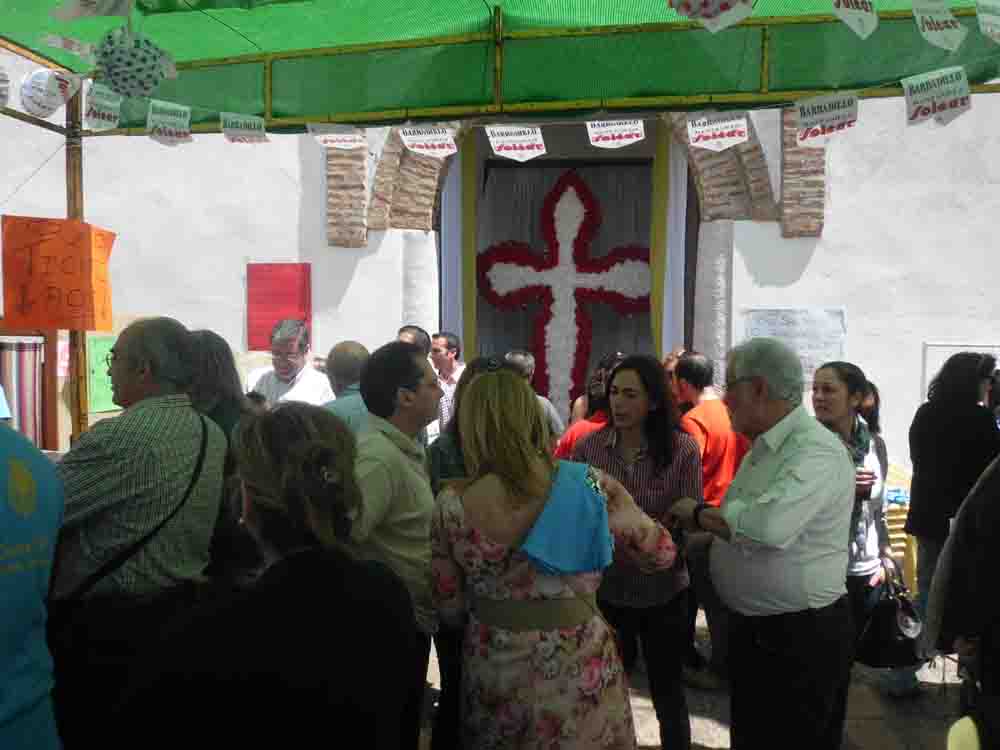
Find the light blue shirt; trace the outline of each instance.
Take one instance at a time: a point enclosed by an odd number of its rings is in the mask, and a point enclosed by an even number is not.
[[[369,413],[360,391],[360,383],[347,386],[337,399],[324,404],[324,407],[343,420],[356,436],[368,426]]]
[[[0,419],[11,419],[12,417],[3,387],[0,385]]]
[[[3,592],[0,610],[0,748],[11,750],[34,748],[48,750],[60,747],[52,709],[53,665],[46,641],[47,597],[57,534],[63,518],[64,493],[54,465],[24,437],[5,426],[0,426],[0,588]]]

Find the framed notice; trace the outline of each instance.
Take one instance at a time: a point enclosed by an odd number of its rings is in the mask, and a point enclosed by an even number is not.
[[[778,338],[800,355],[806,383],[810,383],[816,370],[826,362],[846,359],[846,340],[847,336],[846,313],[843,308],[746,308],[741,311],[743,326],[742,340],[759,337]]]
[[[93,413],[115,411],[121,408],[114,403],[112,397],[111,380],[108,372],[107,357],[117,338],[112,335],[89,334],[87,338],[88,384],[88,412]]]
[[[311,263],[248,263],[247,268],[247,338],[249,351],[269,351],[271,331],[277,322],[284,319],[304,319],[312,334],[311,281]]]

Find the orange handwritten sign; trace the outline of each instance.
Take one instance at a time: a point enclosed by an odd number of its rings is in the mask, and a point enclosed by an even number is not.
[[[2,220],[3,260],[4,325],[13,328],[37,328],[108,331],[112,330],[112,306],[108,264],[116,234],[77,220],[4,216]]]

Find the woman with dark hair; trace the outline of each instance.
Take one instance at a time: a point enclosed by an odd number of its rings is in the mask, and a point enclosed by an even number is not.
[[[927,401],[917,411],[909,431],[910,455],[913,468],[910,502],[905,531],[917,538],[918,609],[924,614],[931,582],[942,547],[949,533],[950,520],[979,477],[1000,451],[1000,430],[994,417],[982,404],[996,365],[993,355],[964,351],[950,357],[930,384]]]
[[[702,498],[702,474],[699,449],[695,440],[679,429],[679,417],[663,366],[653,356],[631,355],[619,363],[609,375],[606,393],[610,410],[609,424],[577,445],[572,458],[596,467],[621,483],[645,513],[668,528],[672,524],[671,507],[678,498]],[[687,635],[688,572],[682,558],[671,569],[648,574],[616,556],[597,594],[601,609],[617,631],[626,670],[633,668],[637,658],[637,643],[641,643],[663,747],[685,750],[690,746],[690,720],[681,676]]]
[[[254,542],[245,529],[238,524],[241,514],[240,501],[234,486],[236,463],[231,447],[233,433],[241,418],[256,411],[254,405],[243,393],[241,380],[231,348],[221,336],[210,330],[197,330],[190,333],[196,375],[188,393],[193,407],[217,424],[222,430],[230,444],[224,468],[223,498],[210,547],[210,562],[205,572],[212,579],[238,585],[245,585],[261,567],[262,560]]]
[[[606,389],[606,379],[615,365],[626,356],[621,352],[614,352],[606,355],[600,360],[594,369],[587,383],[586,391],[574,400],[571,409],[569,425],[584,420],[591,419],[595,413],[606,407],[604,400]]]
[[[325,736],[332,726],[345,736],[364,737],[363,746],[397,750],[407,732],[400,725],[409,683],[392,677],[414,660],[416,633],[409,593],[400,580],[383,564],[355,559],[347,543],[363,499],[354,475],[355,439],[343,422],[321,407],[289,402],[266,414],[241,420],[234,437],[244,521],[269,562],[266,570],[251,589],[222,598],[184,614],[167,628],[155,655],[134,678],[112,724],[111,747],[134,746],[138,736],[146,747],[177,747],[191,742],[192,728],[217,726],[221,718],[229,718],[224,731],[227,743],[241,747],[286,746],[291,738]],[[184,720],[163,721],[165,704]]]

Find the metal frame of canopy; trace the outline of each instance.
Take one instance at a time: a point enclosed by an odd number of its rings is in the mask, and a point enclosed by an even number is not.
[[[712,107],[751,108],[785,104],[804,98],[829,93],[837,89],[770,90],[770,29],[796,25],[817,25],[841,23],[834,15],[812,15],[748,18],[735,27],[761,27],[758,90],[707,94],[596,98],[553,101],[504,101],[505,43],[547,39],[618,36],[651,33],[681,33],[703,30],[698,22],[505,30],[502,8],[494,6],[491,31],[449,36],[188,61],[176,64],[179,72],[239,65],[262,65],[264,117],[268,130],[297,129],[311,123],[379,124],[412,120],[491,119],[608,111],[654,111],[702,109]],[[301,117],[275,117],[273,109],[273,66],[277,61],[331,57],[421,48],[493,43],[492,104],[402,108],[371,111],[319,113]],[[66,126],[60,126],[10,108],[0,109],[0,113],[66,137],[67,218],[83,220],[82,140],[86,137],[146,135],[145,128],[122,128],[99,132],[85,131],[82,126],[81,92],[66,105]],[[86,346],[85,332],[70,331],[73,434],[77,435],[89,427]],[[40,64],[64,71],[63,65],[0,35],[0,47]],[[897,85],[856,89],[860,98],[882,98],[903,96],[902,88]],[[911,11],[880,11],[880,22],[912,19]],[[45,394],[57,394],[55,367],[46,368]],[[970,86],[972,93],[1000,93],[1000,83],[981,83]],[[218,133],[221,129],[217,122],[192,124],[194,133]],[[975,16],[975,8],[954,8],[951,13],[958,18]],[[48,416],[45,433],[46,447],[58,448],[51,444]],[[664,227],[653,227],[653,240],[665,234]],[[667,201],[664,185],[658,185],[657,195]],[[476,239],[471,235],[463,239],[463,245]],[[467,322],[475,323],[474,312]],[[49,407],[54,419],[54,404]]]

